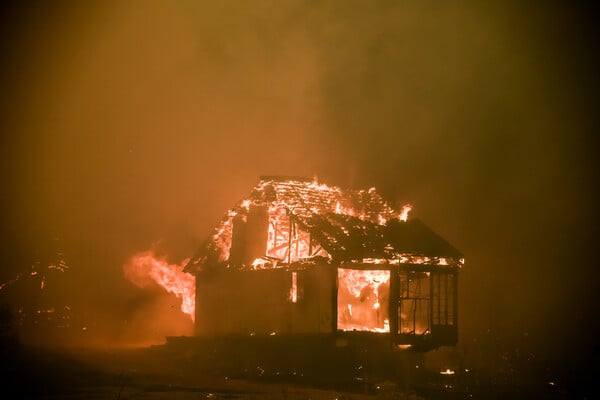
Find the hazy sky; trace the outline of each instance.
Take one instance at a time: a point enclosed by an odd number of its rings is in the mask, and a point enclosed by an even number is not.
[[[58,235],[73,267],[81,271],[83,290],[93,304],[109,309],[128,298],[121,268],[127,257],[158,242],[174,262],[191,255],[226,210],[248,193],[261,174],[313,176],[341,186],[376,187],[393,204],[413,203],[413,213],[467,255],[461,278],[461,325],[466,330],[499,329],[507,333],[548,330],[552,343],[583,329],[598,288],[594,248],[598,237],[596,161],[598,52],[594,45],[596,10],[556,2],[531,6],[466,2],[324,1],[145,1],[31,3],[25,6],[4,6],[2,26],[2,194],[5,263],[3,277],[19,269],[33,248]]]

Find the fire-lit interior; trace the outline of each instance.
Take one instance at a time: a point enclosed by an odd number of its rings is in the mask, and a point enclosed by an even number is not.
[[[249,334],[334,333],[370,332],[390,335],[394,344],[400,346],[424,343],[430,347],[455,343],[457,335],[457,273],[464,261],[460,253],[421,222],[408,216],[412,207],[407,205],[396,211],[373,188],[366,190],[345,190],[308,179],[288,177],[262,177],[250,195],[228,211],[207,242],[187,264],[184,270],[196,276],[196,331],[198,335]]]
[[[363,270],[338,268],[338,280],[337,305],[338,309],[337,320],[337,326],[339,330],[348,331],[365,331],[390,332],[389,319],[389,298],[390,270]]]
[[[342,331],[394,332],[401,337],[409,337],[413,335],[431,335],[432,331],[455,327],[456,301],[455,295],[456,273],[444,266],[437,266],[432,270],[425,264],[403,264],[389,265],[389,269],[361,269],[370,266],[362,264],[360,269],[338,268],[337,315],[337,328]],[[415,262],[424,260],[412,260]]]

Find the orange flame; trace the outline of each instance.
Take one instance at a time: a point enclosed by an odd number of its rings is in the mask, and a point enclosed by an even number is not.
[[[407,204],[402,207],[402,209],[399,218],[401,221],[405,222],[407,221],[409,212],[412,210],[412,205],[408,204]]]
[[[183,272],[183,268],[190,259],[183,260],[180,265],[174,264],[169,264],[164,257],[157,257],[152,250],[135,254],[124,267],[125,276],[138,287],[146,287],[154,283],[156,283],[168,292],[173,294],[178,298],[182,300],[181,310],[194,321],[195,301],[195,278],[190,274]]]

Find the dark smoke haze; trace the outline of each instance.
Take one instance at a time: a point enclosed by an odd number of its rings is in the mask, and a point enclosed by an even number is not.
[[[248,193],[261,174],[313,176],[340,186],[375,187],[395,205],[411,202],[413,213],[464,253],[467,261],[460,280],[461,331],[478,332],[493,329],[503,335],[538,334],[549,349],[575,337],[588,341],[599,335],[588,318],[595,311],[598,273],[594,246],[598,238],[595,160],[597,120],[597,53],[594,26],[597,11],[565,2],[534,5],[468,3],[327,1],[124,2],[31,2],[27,5],[3,6],[2,41],[2,199],[3,203],[2,282],[28,266],[33,252],[57,236],[76,279],[71,296],[114,326],[134,323],[143,315],[167,313],[174,308],[144,293],[125,280],[121,268],[132,254],[149,248],[158,241],[173,263],[191,255],[226,210]]]

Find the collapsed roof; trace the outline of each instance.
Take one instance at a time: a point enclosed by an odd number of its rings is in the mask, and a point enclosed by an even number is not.
[[[307,262],[316,258],[324,258],[339,262],[403,263],[457,265],[462,265],[462,254],[418,219],[407,219],[409,207],[399,210],[393,209],[373,188],[366,190],[345,189],[320,183],[315,180],[295,177],[263,176],[248,196],[229,210],[215,229],[214,234],[209,237],[186,266],[184,271],[194,273],[207,267],[221,266],[240,269],[248,268],[255,269],[288,265],[293,262]],[[236,234],[234,225],[257,219],[253,216],[262,210],[269,227],[260,232],[267,242],[265,250],[254,261],[242,263],[235,261],[233,256],[232,239]]]

